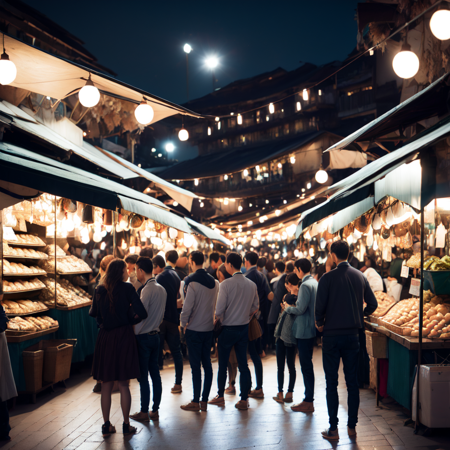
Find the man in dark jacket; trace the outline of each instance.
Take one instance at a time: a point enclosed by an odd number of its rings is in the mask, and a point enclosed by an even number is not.
[[[339,402],[337,389],[338,385],[338,374],[341,357],[348,393],[348,433],[351,437],[356,435],[356,425],[358,420],[359,394],[358,380],[359,330],[364,327],[364,315],[369,315],[376,310],[378,304],[367,280],[361,272],[351,267],[347,261],[350,251],[346,241],[337,241],[332,244],[330,251],[337,268],[324,274],[320,280],[317,294],[315,314],[317,328],[323,332],[323,364],[326,380],[326,396],[330,427],[321,433],[324,438],[330,440],[338,440],[339,436],[337,427]],[[365,301],[367,305],[364,310],[363,306]]]
[[[179,293],[181,281],[175,270],[178,254],[174,249],[166,253],[167,267],[163,257],[158,255],[153,258],[154,274],[157,275],[156,281],[165,288],[167,295],[165,310],[163,321],[160,327],[160,356],[166,340],[174,361],[175,369],[175,384],[171,391],[173,393],[182,393],[183,358],[181,352],[180,334],[178,329],[179,317],[177,309],[177,300]],[[162,358],[159,365],[162,366]]]

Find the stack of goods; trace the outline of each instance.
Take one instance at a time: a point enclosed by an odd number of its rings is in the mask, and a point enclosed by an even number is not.
[[[15,301],[7,300],[3,300],[2,304],[3,304],[6,314],[28,314],[48,309],[46,305],[42,301],[20,300]]]
[[[45,284],[37,278],[34,278],[30,280],[11,281],[3,280],[3,288],[5,292],[18,292],[32,290],[41,289],[45,287]]]
[[[38,237],[33,235],[21,234],[16,234],[16,236],[17,240],[11,240],[7,241],[14,245],[20,245],[39,246],[44,246],[46,245],[43,240]]]
[[[372,313],[373,318],[374,317],[380,317],[384,316],[395,303],[395,299],[392,297],[381,291],[378,291],[374,293],[378,303],[378,307],[374,313]]]
[[[423,337],[438,339],[450,339],[450,304],[444,304],[442,297],[437,296],[433,296],[430,301],[424,305],[424,317],[422,333]],[[415,337],[419,337],[419,324],[417,319],[412,327],[411,336]]]
[[[55,253],[55,246],[53,245],[48,245],[42,250],[48,255],[54,257]],[[56,245],[56,254],[57,258],[63,257],[67,256],[65,252],[60,246]]]
[[[91,302],[91,298],[87,293],[76,287],[66,280],[61,280],[61,283],[57,282],[56,285],[56,297],[57,305],[63,307],[69,307],[90,304]],[[39,295],[39,300],[49,306],[54,306],[55,284],[55,280],[44,280],[46,287]]]
[[[447,256],[447,255],[440,259],[436,256],[432,256],[426,259],[423,266],[424,270],[435,271],[446,271],[450,270],[450,256]]]
[[[418,253],[411,256],[411,258],[407,261],[406,265],[411,268],[418,269],[420,269],[421,263],[420,253]]]
[[[17,247],[19,248],[11,248],[8,244],[4,242],[3,245],[3,253],[4,257],[28,258],[41,259],[48,259],[48,254],[32,249],[24,248]]]
[[[86,273],[91,272],[90,267],[82,260],[74,256],[69,256],[57,260],[57,273],[61,274],[80,273]],[[39,266],[45,270],[49,273],[55,273],[55,261],[52,259],[45,261],[40,261]]]
[[[411,298],[409,299],[403,300],[394,305],[386,315],[381,318],[381,321],[386,324],[391,324],[403,328],[409,328],[408,323],[418,317],[419,311],[419,298]]]
[[[21,331],[34,332],[48,329],[58,327],[59,323],[55,320],[47,316],[41,316],[39,317],[17,317],[10,319],[7,325],[8,330],[17,331]]]
[[[26,266],[21,263],[10,262],[5,259],[4,262],[4,275],[6,276],[10,275],[23,274],[46,274],[45,270],[42,269],[37,266]]]

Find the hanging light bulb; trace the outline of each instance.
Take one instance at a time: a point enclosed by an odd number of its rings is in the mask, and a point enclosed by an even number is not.
[[[315,175],[315,178],[318,183],[322,184],[326,183],[328,179],[328,175],[326,171],[321,168],[320,168]]]
[[[102,241],[102,237],[101,232],[98,232],[96,231],[93,236],[93,238],[94,242],[98,243]]]
[[[229,199],[227,198],[225,198],[223,203],[225,204],[223,205],[228,205],[229,203]]]
[[[322,250],[326,248],[327,243],[325,239],[323,238],[321,238],[320,243],[320,247]]]
[[[446,9],[442,9],[435,12],[432,16],[430,20],[430,28],[432,32],[435,37],[441,40],[446,40],[450,39],[450,11]]]
[[[392,208],[389,208],[386,215],[386,223],[390,229],[390,226],[391,228],[393,224],[394,225],[395,218],[393,213]]]
[[[299,111],[301,110],[301,104],[302,103],[298,102],[296,104],[296,110]]]
[[[247,177],[249,174],[249,172],[246,168],[243,172],[244,177]]]
[[[13,82],[17,75],[17,69],[14,63],[10,60],[8,55],[5,50],[4,41],[4,33],[3,36],[3,52],[0,58],[0,85],[7,85]]]
[[[194,237],[192,235],[184,233],[184,243],[185,247],[190,248],[194,243]]]
[[[106,247],[106,243],[104,242],[102,242],[100,246],[100,248],[103,252],[104,251]]]
[[[89,73],[89,77],[86,83],[79,92],[79,100],[82,105],[87,108],[92,107],[97,105],[100,99],[100,93],[98,89],[94,84],[91,79],[91,75]]]
[[[401,78],[408,79],[414,77],[417,73],[419,69],[419,60],[416,54],[411,51],[411,46],[405,42],[402,46],[401,51],[394,57],[393,62],[393,67],[395,74]]]
[[[136,119],[140,124],[145,125],[150,124],[154,117],[154,111],[151,105],[149,105],[144,99],[137,107],[134,114]]]
[[[270,114],[273,114],[275,112],[275,108],[273,103],[270,103],[269,106],[269,110]]]
[[[243,121],[243,119],[241,115],[242,114],[238,114],[237,117],[237,123],[238,125],[242,125]]]
[[[211,127],[209,127],[208,126],[207,131],[208,136],[210,136],[212,132]]]
[[[178,136],[179,140],[182,141],[187,141],[189,137],[189,135],[188,131],[184,128],[183,128],[179,131]]]
[[[295,156],[291,156],[293,157],[290,157],[290,160],[291,164],[295,164],[296,160]]]
[[[240,204],[238,207],[238,211],[240,212],[244,209],[243,208]]]
[[[123,250],[127,249],[127,244],[125,240],[123,238],[122,242],[121,247]]]
[[[199,180],[197,179],[194,180],[194,185],[197,186],[199,185]]]
[[[311,184],[312,183],[308,182],[306,187],[308,188],[306,189],[311,189]]]
[[[374,238],[373,243],[373,249],[374,251],[378,250],[378,244],[377,239]]]
[[[303,91],[303,99],[304,101],[308,101],[309,97],[308,91],[309,90],[305,89]]]
[[[177,230],[173,228],[169,228],[169,235],[170,239],[176,239],[178,235],[178,231]]]

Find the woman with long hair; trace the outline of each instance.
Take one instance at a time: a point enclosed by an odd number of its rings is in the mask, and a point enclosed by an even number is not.
[[[131,397],[128,380],[138,378],[140,374],[137,346],[132,326],[147,318],[147,313],[133,285],[126,283],[128,275],[126,262],[120,259],[115,259],[110,262],[101,283],[96,290],[91,309],[89,315],[97,319],[100,329],[95,348],[92,374],[95,380],[102,380],[101,397],[101,405],[104,422],[102,426],[102,431],[104,438],[116,432],[115,428],[110,422],[111,395],[116,380],[119,385],[123,418],[123,431],[124,435],[135,433],[137,429],[129,424],[129,416],[131,405]]]

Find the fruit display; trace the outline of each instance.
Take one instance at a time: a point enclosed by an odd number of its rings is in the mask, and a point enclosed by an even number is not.
[[[2,304],[5,310],[6,314],[28,314],[48,309],[46,305],[40,301],[24,300],[3,300]]]
[[[57,295],[56,300],[58,306],[69,307],[87,304],[91,304],[91,297],[86,292],[70,283],[68,280],[62,280],[56,283],[56,291]],[[47,279],[44,282],[46,287],[40,294],[38,299],[48,306],[54,306],[55,282],[56,281]]]
[[[37,278],[32,278],[34,279],[26,280],[11,281],[3,280],[3,289],[5,293],[26,291],[30,290],[41,289],[45,287],[44,283]]]
[[[396,326],[403,327],[409,322],[418,316],[419,312],[419,298],[409,298],[411,299],[406,299],[399,302],[394,306],[390,310],[386,315],[381,318],[382,321]]]
[[[17,247],[18,248],[14,248],[10,246],[5,242],[3,242],[3,256],[7,258],[8,257],[22,258],[45,259],[49,258],[47,254],[40,251],[37,251],[33,249]]]
[[[82,273],[86,273],[91,272],[91,270],[87,263],[80,259],[75,256],[69,256],[57,260],[56,265],[58,274]],[[54,259],[50,259],[46,261],[40,261],[38,265],[49,273],[55,273],[55,263]]]
[[[446,271],[450,270],[450,256],[447,255],[440,259],[436,256],[432,256],[426,259],[423,266],[424,270],[435,271]]]
[[[378,307],[375,312],[371,314],[374,317],[380,317],[384,316],[395,303],[395,299],[392,297],[381,291],[376,291],[374,294],[376,298],[378,303]]]
[[[44,241],[40,238],[38,236],[23,234],[16,234],[16,240],[8,240],[9,243],[13,245],[23,245],[40,246],[44,246],[46,245]]]
[[[3,270],[5,276],[11,275],[26,274],[34,274],[39,275],[46,274],[46,271],[41,268],[37,266],[26,266],[22,263],[10,262],[5,259],[3,262],[4,265]]]
[[[430,302],[424,305],[424,317],[422,333],[423,337],[435,339],[450,339],[450,305],[443,303],[440,297],[435,296]],[[412,325],[411,337],[419,337],[419,325],[418,320]]]
[[[22,331],[35,332],[45,330],[52,328],[58,327],[59,325],[58,321],[51,318],[47,316],[39,316],[33,317],[16,317],[10,319],[7,325],[7,329],[13,331]]]

